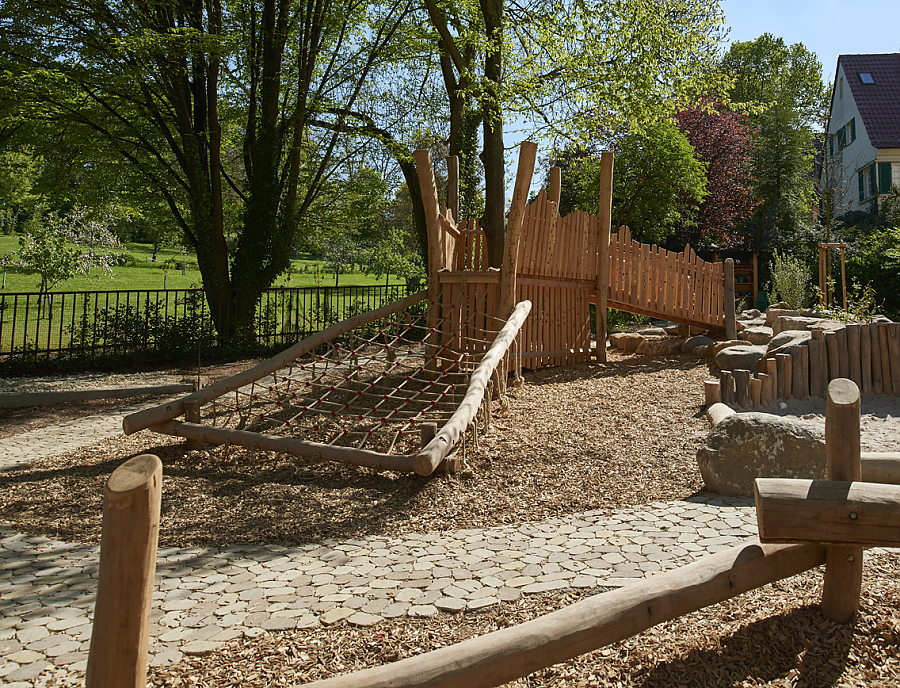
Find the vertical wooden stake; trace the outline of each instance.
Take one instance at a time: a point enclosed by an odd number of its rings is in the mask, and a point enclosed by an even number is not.
[[[437,371],[437,361],[434,357],[439,339],[437,329],[440,318],[440,294],[439,271],[443,267],[440,252],[440,234],[442,230],[439,219],[440,211],[431,158],[428,150],[416,150],[414,155],[426,219],[428,245],[427,250],[429,266],[427,271],[428,285],[428,300],[426,320],[428,331],[426,338],[426,355],[425,368],[430,371]]]
[[[892,389],[894,396],[900,396],[900,323],[884,323],[883,326],[885,328],[888,342],[888,353],[890,360],[890,364],[892,385]],[[881,355],[884,356],[884,351]]]
[[[607,316],[607,305],[610,277],[610,249],[611,215],[613,180],[614,164],[614,154],[610,151],[602,151],[601,158],[600,195],[598,218],[598,246],[597,287],[598,293],[596,309],[596,341],[595,358],[601,362],[606,362]]]
[[[860,337],[860,370],[862,382],[862,394],[870,394],[872,391],[872,354],[871,331],[869,325],[863,324],[859,327]]]
[[[803,382],[802,378],[803,372],[801,358],[801,346],[796,345],[791,347],[788,351],[791,357],[791,373],[792,379],[791,388],[793,398],[800,399],[804,398],[803,389]]]
[[[561,169],[558,167],[552,167],[550,170],[549,180],[548,199],[557,205],[557,211],[561,196]]]
[[[812,339],[818,341],[819,345],[819,369],[817,373],[819,378],[819,392],[818,396],[825,398],[828,380],[828,354],[825,339],[825,333],[821,330],[814,330],[812,333]]]
[[[705,400],[705,404],[707,408],[713,404],[721,402],[720,383],[716,380],[708,380],[704,382]]]
[[[832,380],[840,378],[840,359],[837,334],[833,331],[825,332],[825,339],[827,351],[828,365],[829,374],[828,379]]]
[[[827,478],[832,481],[859,481],[861,477],[860,464],[860,399],[858,387],[851,380],[840,378],[829,383],[827,394],[826,421],[826,444]],[[845,623],[851,620],[858,607],[862,575],[862,546],[827,546],[822,604],[822,610],[826,617],[836,622]]]
[[[109,478],[104,493],[98,586],[86,678],[86,688],[145,688],[146,682],[149,630],[159,528],[162,470],[162,464],[157,456],[145,454],[133,458],[118,467]]]
[[[190,423],[201,424],[200,404],[196,401],[189,400],[184,402],[184,413],[185,421]],[[194,439],[186,439],[185,444],[186,448],[190,450],[199,450],[203,449],[203,444],[200,440]]]
[[[892,371],[890,363],[890,349],[888,343],[887,330],[886,323],[878,323],[877,325],[881,363],[882,392],[887,395],[892,394]]]
[[[724,309],[726,336],[726,340],[733,340],[737,339],[735,307],[734,266],[734,260],[728,257],[725,261],[724,292]]]
[[[807,341],[808,356],[809,388],[809,392],[810,396],[818,398],[823,397],[825,388],[823,379],[821,376],[821,364],[820,359],[821,353],[821,341],[814,338]]]
[[[721,372],[720,389],[721,402],[727,405],[731,405],[734,401],[733,384],[733,376],[731,371],[725,370]]]
[[[762,380],[757,377],[750,377],[750,391],[751,405],[755,407],[759,406],[761,402]]]
[[[871,359],[872,393],[881,394],[883,390],[881,348],[878,323],[871,323],[866,326],[869,332],[869,336],[871,347]]]
[[[772,377],[766,373],[759,373],[759,379],[761,383],[760,396],[760,404],[767,407],[772,401]]]
[[[533,174],[536,158],[537,144],[524,140],[520,145],[517,173],[512,202],[507,224],[504,247],[504,257],[501,269],[501,300],[499,317],[505,320],[512,314],[517,299],[516,276],[518,260],[518,251],[529,191]]]
[[[454,155],[446,157],[448,176],[448,192],[447,207],[452,214],[453,222],[459,224],[459,157]]]
[[[765,358],[766,372],[770,379],[770,395],[768,401],[770,403],[780,397],[778,391],[778,383],[777,362],[775,358]]]
[[[847,331],[845,326],[835,331],[837,339],[839,360],[839,377],[849,379],[850,377],[850,370]]]
[[[750,371],[738,369],[733,371],[735,386],[735,400],[737,405],[745,409],[750,407],[751,396],[750,395]]]
[[[847,347],[849,363],[849,377],[859,388],[862,384],[861,361],[861,338],[860,325],[857,323],[848,323],[845,327],[847,338]]]

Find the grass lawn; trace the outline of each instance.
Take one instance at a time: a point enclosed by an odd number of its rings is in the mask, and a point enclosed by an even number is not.
[[[155,264],[151,260],[154,247],[150,244],[127,243],[124,249],[136,259],[134,267],[116,266],[112,276],[102,270],[95,270],[88,276],[80,275],[56,285],[53,292],[86,291],[169,289],[186,289],[203,286],[194,254],[183,254],[179,248],[161,247]],[[324,272],[323,262],[307,257],[291,260],[292,270],[278,278],[273,286],[307,287],[322,286],[335,286],[334,273]],[[39,273],[18,268],[7,268],[2,292],[35,292],[39,289],[40,278]],[[378,278],[360,273],[344,273],[339,276],[338,286],[365,286],[385,283],[385,277]],[[18,235],[0,236],[0,258],[19,250]],[[398,277],[391,276],[390,283],[402,282]],[[181,263],[186,263],[185,275],[181,269]]]

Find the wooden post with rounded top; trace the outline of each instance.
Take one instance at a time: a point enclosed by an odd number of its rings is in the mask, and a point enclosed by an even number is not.
[[[860,396],[858,387],[849,379],[839,378],[830,383],[827,390],[826,423],[825,434],[826,445],[827,477],[828,481],[857,481],[861,480],[860,445]],[[822,604],[822,610],[826,617],[836,622],[843,623],[850,621],[858,607],[862,576],[862,545],[836,546],[829,545],[827,549]],[[853,518],[852,512],[847,518]]]
[[[439,248],[441,228],[440,221],[440,209],[431,158],[428,150],[415,150],[414,157],[420,186],[426,221],[428,266],[427,270],[428,288],[428,302],[426,319],[428,331],[426,338],[426,356],[425,369],[433,372],[437,367],[436,352],[438,340],[437,329],[440,317],[440,294],[439,271],[443,266]]]
[[[145,688],[146,680],[150,622],[160,515],[162,464],[156,455],[145,454],[130,459],[116,469],[109,478],[104,493],[98,586],[86,679],[86,688]]]
[[[501,268],[500,305],[499,317],[504,320],[510,317],[517,303],[517,279],[518,251],[527,204],[527,200],[536,161],[537,144],[530,141],[523,141],[520,145],[517,173],[511,206],[507,222],[504,247],[504,256]]]
[[[734,268],[734,261],[731,257],[725,260],[723,299],[725,326],[727,340],[737,340],[735,305]]]
[[[596,307],[596,343],[595,356],[599,362],[607,362],[606,340],[608,333],[607,306],[610,277],[610,248],[611,216],[614,164],[614,153],[610,151],[602,151],[601,158],[600,193],[598,219],[598,230],[599,234],[598,251],[597,279],[596,284],[598,292]]]
[[[458,224],[459,220],[459,158],[455,155],[446,157],[448,176],[447,203],[448,210],[452,213],[453,222]]]
[[[561,198],[561,169],[558,167],[550,167],[549,182],[548,199],[552,202],[557,204],[557,211]]]

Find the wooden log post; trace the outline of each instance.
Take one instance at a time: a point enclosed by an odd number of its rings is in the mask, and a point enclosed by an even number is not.
[[[785,392],[784,383],[786,375],[786,360],[789,359],[789,354],[780,353],[775,355],[776,369],[776,379],[775,398],[780,400],[785,398]]]
[[[759,379],[761,384],[760,393],[760,404],[763,406],[767,406],[772,403],[773,398],[772,385],[772,376],[767,373],[759,373]]]
[[[524,141],[520,144],[518,166],[512,201],[507,223],[504,247],[504,257],[501,269],[500,304],[499,317],[505,320],[509,318],[517,304],[517,284],[516,277],[518,262],[518,252],[529,192],[535,165],[537,146],[534,142]]]
[[[881,350],[878,323],[871,323],[867,325],[871,347],[871,353],[872,357],[871,362],[872,367],[871,371],[872,379],[872,393],[879,394],[883,393],[882,363]]]
[[[549,180],[548,199],[557,205],[557,212],[561,197],[561,168],[557,167],[552,167],[550,170]]]
[[[793,398],[800,399],[804,399],[803,370],[801,356],[801,348],[806,348],[796,345],[789,348],[788,352],[791,357],[791,363],[792,379],[791,388]]]
[[[417,150],[414,155],[426,220],[428,265],[427,273],[428,287],[427,327],[429,332],[426,337],[425,370],[436,371],[438,366],[435,354],[439,340],[438,326],[440,319],[440,293],[439,270],[443,267],[440,249],[440,234],[443,230],[440,221],[440,208],[432,163],[429,150]]]
[[[750,377],[750,391],[751,405],[757,408],[760,404],[761,400],[762,380],[758,377]]]
[[[185,422],[197,424],[201,424],[201,415],[199,402],[195,400],[186,400],[184,404],[185,413],[184,411]],[[188,450],[199,450],[203,449],[203,442],[199,439],[188,438],[185,442],[185,445]]]
[[[790,353],[778,353],[776,355],[778,386],[778,399],[784,399],[791,398],[792,386],[792,358]]]
[[[775,358],[765,358],[766,373],[769,377],[771,390],[769,402],[770,403],[776,399],[780,398],[778,395],[778,383],[777,362]]]
[[[750,371],[739,369],[733,372],[735,384],[735,401],[738,406],[745,409],[750,407]]]
[[[847,339],[847,348],[849,363],[849,377],[858,387],[862,387],[861,358],[861,338],[860,325],[857,323],[848,323],[845,327]]]
[[[882,393],[888,395],[892,394],[893,390],[892,383],[892,369],[890,363],[890,351],[888,343],[887,330],[886,323],[877,323],[881,363]]]
[[[832,380],[840,378],[840,360],[837,334],[833,331],[825,332],[825,339],[827,352],[828,366],[829,372],[828,379]]]
[[[872,394],[872,359],[871,330],[867,324],[862,324],[859,329],[860,335],[860,370],[862,385],[861,387],[863,394]]]
[[[734,404],[734,396],[733,375],[731,371],[723,370],[721,373],[720,389],[721,399],[721,403],[728,405]]]
[[[602,151],[601,158],[600,193],[598,219],[598,258],[596,286],[598,291],[596,306],[596,335],[595,356],[598,361],[607,362],[606,342],[608,334],[607,307],[610,278],[610,241],[612,197],[614,165],[614,153],[610,151]]]
[[[826,443],[827,478],[831,481],[857,481],[861,480],[860,457],[860,397],[858,388],[851,380],[837,379],[830,383],[827,390],[825,439]],[[822,606],[823,613],[831,620],[841,623],[849,622],[858,607],[862,576],[862,547],[857,545],[831,546],[827,547]]]
[[[734,261],[731,257],[725,260],[725,268],[723,296],[724,300],[724,312],[726,335],[726,340],[733,340],[737,339],[735,307],[734,266]]]
[[[839,377],[849,379],[850,375],[850,369],[847,330],[846,326],[835,331],[838,346],[839,364]]]
[[[429,444],[437,433],[437,423],[429,422],[420,425],[420,449],[422,449]]]
[[[454,223],[459,223],[459,158],[455,155],[446,157],[448,178],[447,199],[447,207],[451,214]]]
[[[705,402],[706,407],[709,408],[713,404],[721,402],[720,383],[718,380],[708,380],[704,382]]]
[[[734,410],[724,403],[716,403],[707,408],[705,416],[706,415],[711,427],[715,427],[717,425],[724,419],[736,414]]]
[[[104,490],[100,556],[97,594],[86,678],[86,688],[144,688],[146,682],[149,633],[159,527],[162,472],[162,464],[158,457],[146,453],[126,461],[112,473]]]
[[[817,397],[824,398],[826,392],[828,380],[828,355],[824,331],[820,330],[813,330],[811,339],[818,342],[819,356],[818,378],[819,380],[818,385],[819,393]]]
[[[821,340],[814,338],[807,341],[808,359],[809,387],[809,395],[813,397],[820,398],[824,396],[825,384],[821,374]]]
[[[887,334],[888,348],[890,363],[893,396],[900,396],[900,323],[883,323]]]

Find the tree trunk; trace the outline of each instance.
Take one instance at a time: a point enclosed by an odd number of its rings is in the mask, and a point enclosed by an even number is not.
[[[484,147],[482,157],[485,170],[485,209],[482,221],[488,252],[488,262],[491,267],[500,267],[503,262],[505,226],[504,218],[505,198],[505,167],[503,137],[502,108],[499,100],[502,75],[503,0],[480,0],[489,47],[485,59],[485,92],[482,96],[483,130]]]

